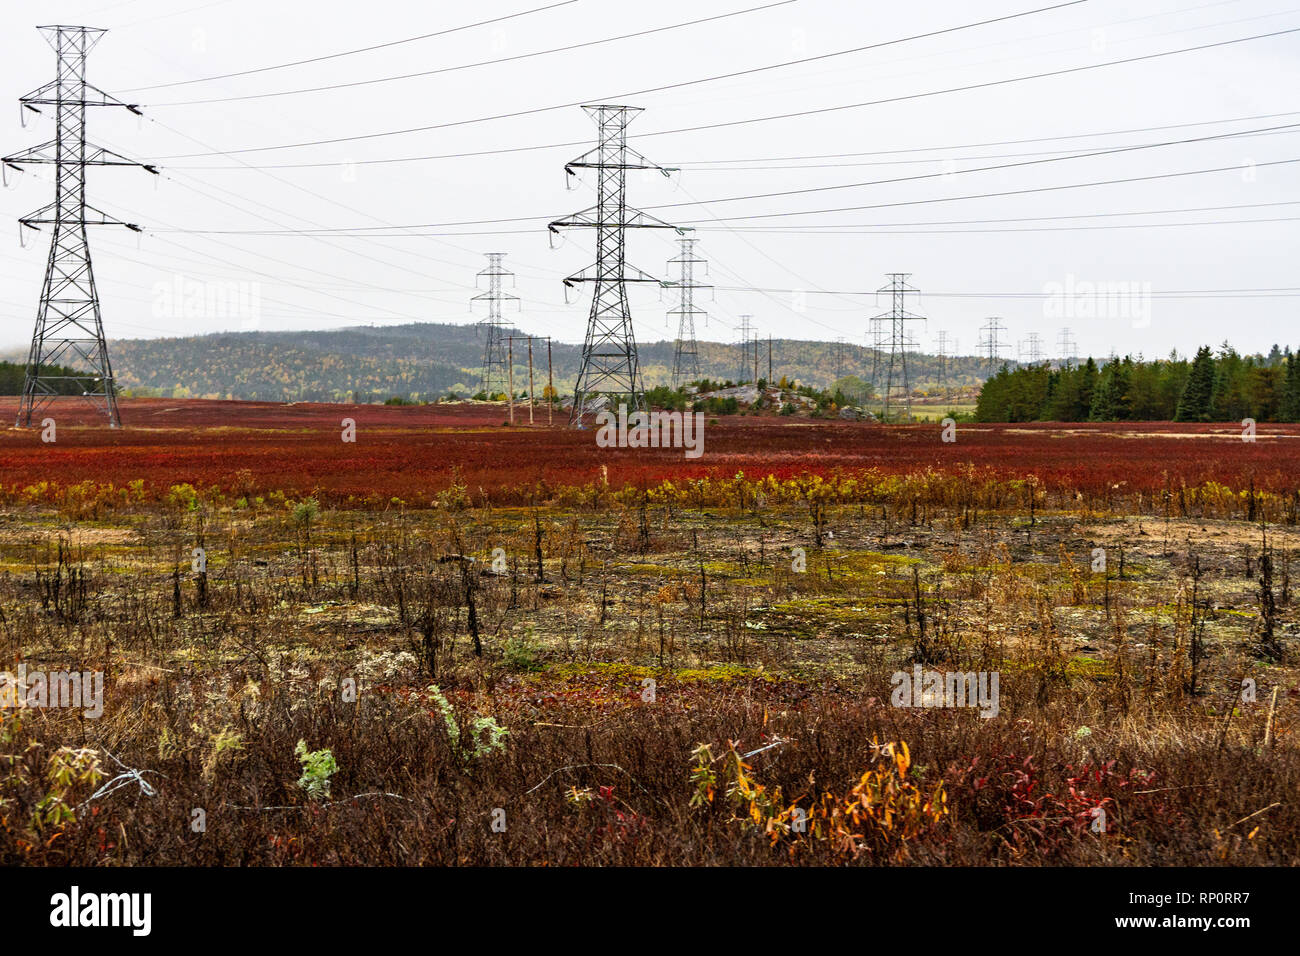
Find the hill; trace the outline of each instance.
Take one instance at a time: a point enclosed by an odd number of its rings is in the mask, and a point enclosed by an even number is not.
[[[403,325],[300,332],[237,332],[173,338],[112,340],[109,347],[119,386],[125,393],[143,396],[227,398],[278,401],[381,401],[393,396],[420,401],[453,392],[463,395],[478,391],[483,342],[481,328],[474,325],[415,323]],[[834,342],[776,339],[771,342],[772,374],[822,389],[850,376],[870,380],[873,350]],[[738,344],[701,341],[698,346],[701,375],[719,381],[738,380],[741,358]],[[647,388],[670,383],[673,354],[672,340],[639,345],[639,358]],[[555,387],[562,394],[572,389],[580,365],[581,345],[556,341],[552,347]],[[913,353],[907,356],[911,381],[918,393],[938,392],[939,366],[936,357]],[[948,359],[948,383],[966,391],[978,386],[984,378],[981,360],[973,356]],[[516,391],[527,390],[527,348],[516,347]],[[545,386],[546,356],[544,347],[535,349],[534,362],[538,390]],[[768,343],[760,342],[759,377],[768,375]]]

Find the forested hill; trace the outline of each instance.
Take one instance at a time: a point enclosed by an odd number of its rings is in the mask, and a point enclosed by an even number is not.
[[[1062,369],[1043,364],[1003,370],[986,382],[978,401],[975,418],[982,422],[1068,421],[1239,421],[1247,417],[1260,421],[1300,421],[1300,355],[1274,346],[1268,355],[1240,355],[1225,343],[1217,353],[1203,346],[1193,359],[1135,360],[1128,356],[1099,365],[1093,359]]]
[[[308,332],[244,332],[161,339],[110,340],[109,349],[119,387],[132,394],[172,397],[205,397],[265,400],[378,401],[391,397],[428,400],[452,392],[465,396],[478,390],[483,344],[480,326],[423,323]],[[780,339],[772,341],[772,374],[821,388],[847,376],[869,379],[873,354],[870,349],[837,343]],[[736,343],[701,342],[699,346],[700,375],[717,380],[738,380],[741,351]],[[639,357],[647,388],[670,382],[674,343],[664,341],[639,345]],[[563,393],[572,388],[579,366],[581,345],[555,342],[552,351],[556,389]],[[938,391],[939,367],[936,358],[914,353],[908,356],[911,383],[921,392]],[[975,388],[983,378],[980,359],[967,357],[948,360],[948,385]],[[527,390],[527,345],[515,342],[516,391]],[[535,344],[534,363],[537,390],[545,387],[546,347],[541,342]],[[768,375],[768,351],[765,339],[759,346],[759,377]]]

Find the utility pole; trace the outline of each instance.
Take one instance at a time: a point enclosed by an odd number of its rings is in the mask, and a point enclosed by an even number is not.
[[[503,279],[514,279],[514,274],[503,267],[504,253],[487,253],[488,267],[477,274],[477,284],[487,278],[487,291],[473,297],[470,303],[483,302],[487,304],[487,314],[482,323],[486,333],[480,391],[491,398],[495,382],[504,387],[509,376],[505,367],[506,357],[503,347],[506,326],[502,312],[502,304],[512,302],[519,306],[519,297],[503,292]]]
[[[108,353],[88,242],[87,225],[119,225],[140,233],[140,227],[115,218],[86,203],[86,166],[138,166],[156,175],[158,170],[86,141],[86,108],[93,106],[123,107],[140,116],[141,110],[102,91],[86,82],[86,58],[107,30],[78,26],[43,26],[38,28],[57,55],[56,79],[20,99],[21,107],[39,113],[39,106],[55,107],[55,139],[0,160],[15,169],[26,163],[55,165],[55,198],[52,203],[20,219],[20,227],[36,230],[40,225],[52,225],[51,244],[16,424],[28,428],[37,412],[72,387],[107,417],[110,427],[120,426],[116,386]],[[74,374],[61,374],[56,367],[68,364]]]
[[[589,105],[582,107],[600,128],[596,148],[566,164],[566,174],[573,178],[581,168],[597,170],[597,205],[548,224],[553,236],[561,229],[578,226],[596,229],[596,263],[564,280],[566,290],[586,281],[595,284],[570,424],[581,425],[589,394],[604,392],[625,400],[635,410],[645,411],[645,401],[626,289],[627,282],[656,282],[660,281],[625,263],[625,231],[630,228],[677,228],[626,204],[626,172],[631,169],[656,169],[668,177],[673,170],[656,165],[626,145],[626,126],[642,109],[617,105]]]
[[[513,385],[513,345],[514,337],[510,335],[507,339],[508,360],[507,365],[508,397],[509,419],[510,425],[514,426],[514,407],[515,397]]]
[[[548,374],[547,406],[548,412],[548,426],[553,425],[553,414],[555,395],[553,384],[552,353],[552,345],[551,338],[546,336],[547,348]]]
[[[997,369],[1003,347],[1000,341],[1000,334],[1006,332],[1006,328],[1001,323],[1001,317],[989,317],[981,329],[980,350],[986,359],[986,370],[991,376]]]
[[[678,329],[675,344],[671,386],[676,389],[686,382],[700,379],[695,323],[696,316],[704,317],[707,323],[707,313],[695,306],[694,293],[696,289],[711,289],[712,285],[700,285],[695,282],[695,271],[698,266],[707,271],[707,261],[697,256],[694,246],[698,240],[694,238],[679,238],[680,254],[668,262],[669,267],[677,267],[678,280],[664,285],[679,288],[680,296],[677,306],[668,312],[668,317],[678,316]]]
[[[551,364],[551,337],[524,335],[511,335],[504,337],[508,354],[510,358],[510,393],[511,423],[513,424],[514,393],[513,388],[513,341],[518,340],[527,342],[528,353],[529,409],[529,424],[533,425],[535,421],[535,381],[533,355],[533,342],[545,340],[547,344],[548,372],[548,409],[553,408],[553,372]],[[552,413],[548,410],[548,424],[554,423]]]
[[[767,382],[770,388],[773,384],[773,364],[772,359],[773,355],[772,336],[768,335],[768,343]]]
[[[888,293],[891,298],[891,309],[875,318],[888,325],[889,356],[885,379],[885,389],[883,395],[882,420],[888,422],[890,405],[895,403],[904,405],[904,419],[911,420],[911,391],[907,360],[909,341],[905,324],[912,321],[925,321],[922,316],[906,311],[906,298],[907,294],[919,294],[919,290],[906,284],[910,274],[894,273],[888,274],[890,282],[877,291]]]

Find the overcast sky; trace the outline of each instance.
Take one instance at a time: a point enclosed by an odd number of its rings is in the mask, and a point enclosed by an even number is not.
[[[119,109],[90,110],[90,140],[163,167],[161,178],[130,167],[89,170],[89,202],[147,231],[92,227],[91,243],[108,336],[147,337],[255,327],[288,330],[429,320],[471,323],[469,300],[486,252],[503,251],[518,277],[521,329],[581,341],[590,286],[566,303],[560,279],[594,259],[591,231],[573,229],[553,251],[544,224],[595,202],[591,175],[567,191],[563,163],[588,149],[597,129],[577,102],[620,102],[645,108],[629,129],[633,146],[677,175],[630,174],[629,202],[673,223],[692,223],[718,292],[698,296],[711,315],[699,338],[733,342],[743,313],[761,335],[867,342],[868,318],[889,306],[869,293],[904,271],[922,294],[909,306],[929,319],[913,332],[927,350],[940,329],[973,354],[986,317],[1001,316],[1010,358],[1033,331],[1052,356],[1062,326],[1072,327],[1081,354],[1165,354],[1227,339],[1246,352],[1299,341],[1300,161],[1300,103],[1300,32],[974,90],[941,91],[1300,28],[1300,9],[1280,0],[1098,0],[906,42],[887,42],[1049,6],[1050,0],[912,4],[803,0],[675,29],[502,63],[498,60],[754,8],[764,0],[682,0],[616,5],[596,0],[486,0],[476,3],[320,0],[43,0],[5,6],[0,16],[0,91],[12,100],[0,148],[5,155],[53,138],[51,110],[20,124],[17,99],[54,77],[55,55],[34,27],[52,22],[109,28],[89,58],[89,82],[145,109],[144,120]],[[26,348],[33,325],[50,234],[29,232],[20,248],[16,218],[52,200],[51,167],[30,167],[1,190],[0,349]],[[196,281],[212,294],[241,280],[260,302],[260,315],[183,314],[163,293]],[[631,293],[638,340],[667,339],[671,293],[638,286]],[[677,233],[641,229],[628,240],[629,263],[662,277]],[[882,43],[879,48],[668,90],[625,94]],[[1055,292],[1101,282],[1131,294],[1101,302]],[[1207,136],[1217,139],[1023,165],[1031,161]],[[294,95],[258,96],[436,70],[442,73]],[[905,100],[746,124],[737,121],[900,97]],[[503,21],[392,46],[397,41],[497,17]],[[249,234],[325,227],[343,234]],[[400,226],[382,238],[354,230]],[[1044,189],[1142,177],[1140,182]],[[330,56],[383,43],[378,51]]]

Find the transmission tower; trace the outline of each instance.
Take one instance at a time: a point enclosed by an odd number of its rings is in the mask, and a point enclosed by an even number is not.
[[[38,28],[57,55],[57,78],[20,99],[21,106],[40,113],[39,106],[55,107],[55,139],[0,160],[14,168],[26,164],[54,164],[55,201],[19,220],[21,227],[36,229],[41,225],[52,226],[51,244],[16,425],[29,428],[36,413],[60,395],[79,393],[106,416],[112,428],[120,424],[115,382],[105,340],[86,227],[90,225],[120,225],[140,233],[139,226],[121,221],[87,204],[85,192],[86,166],[136,166],[157,175],[157,169],[86,142],[86,106],[120,106],[140,116],[141,111],[86,82],[86,57],[106,31],[102,29],[73,26],[43,26]],[[72,369],[72,375],[59,372],[62,365]]]
[[[946,395],[948,391],[948,361],[950,345],[949,335],[946,330],[939,330],[936,334],[936,345],[938,365],[938,382]]]
[[[989,317],[981,328],[981,336],[979,346],[980,351],[986,358],[986,369],[989,374],[993,374],[997,369],[1004,346],[1000,343],[1000,335],[1008,330],[1001,323],[1000,317]]]
[[[550,223],[552,235],[568,227],[587,227],[596,229],[596,263],[563,280],[567,289],[587,281],[595,284],[570,423],[580,425],[589,394],[605,393],[624,401],[635,410],[646,410],[626,286],[627,282],[656,282],[660,281],[625,262],[625,231],[629,228],[677,228],[626,204],[626,171],[652,168],[668,176],[674,170],[658,166],[626,145],[626,128],[641,108],[615,105],[589,105],[583,107],[600,129],[596,147],[565,165],[566,175],[574,178],[580,168],[597,170],[597,205]]]
[[[510,373],[508,362],[505,330],[506,326],[502,310],[503,304],[513,302],[518,306],[520,298],[504,291],[504,280],[514,278],[514,274],[503,267],[504,253],[487,253],[488,267],[477,274],[477,283],[481,288],[482,280],[487,279],[487,290],[471,298],[471,304],[479,302],[486,303],[487,313],[481,324],[485,332],[485,340],[480,391],[490,397],[498,392],[492,386],[499,384],[501,393],[506,391]]]
[[[1069,327],[1061,328],[1057,342],[1058,354],[1062,365],[1074,364],[1077,360],[1078,354],[1077,344]]]
[[[924,321],[923,317],[906,310],[906,295],[919,294],[919,290],[906,284],[910,274],[894,273],[889,275],[890,283],[876,291],[889,293],[891,297],[891,309],[875,318],[888,325],[886,336],[889,348],[889,356],[885,374],[885,386],[883,394],[882,421],[889,421],[890,405],[895,403],[904,405],[904,417],[909,421],[911,417],[911,391],[907,361],[907,352],[911,343],[906,330],[906,323],[912,321]]]
[[[739,317],[741,321],[740,332],[740,347],[739,371],[736,380],[737,385],[744,381],[750,372],[751,364],[750,355],[752,324],[753,315],[743,314]]]
[[[1018,350],[1021,361],[1031,364],[1037,364],[1043,361],[1043,351],[1040,333],[1034,331],[1027,333],[1027,338],[1018,344]]]
[[[872,366],[870,376],[870,383],[872,391],[879,394],[879,376],[880,360],[884,343],[883,320],[873,316],[869,321],[869,335],[872,352]]]
[[[697,266],[707,270],[707,261],[697,256],[694,246],[698,240],[693,238],[678,238],[681,254],[667,263],[669,267],[677,266],[678,280],[667,285],[681,289],[678,306],[667,313],[669,317],[678,316],[678,330],[675,342],[672,378],[672,387],[675,389],[686,382],[699,379],[698,351],[695,330],[696,315],[707,319],[707,313],[694,305],[694,292],[698,289],[709,289],[713,286],[696,284],[695,271]]]

